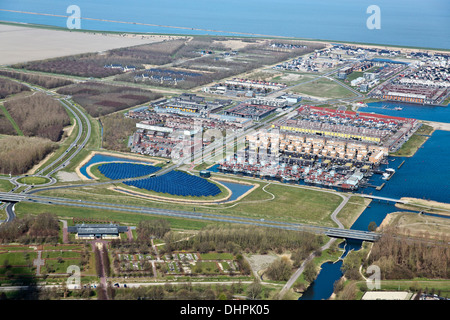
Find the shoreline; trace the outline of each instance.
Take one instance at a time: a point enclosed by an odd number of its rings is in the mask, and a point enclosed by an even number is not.
[[[432,214],[441,215],[445,217],[450,217],[450,203],[439,202],[432,200],[425,200],[416,198],[406,197],[402,197],[401,200],[407,201],[405,202],[407,203],[399,205],[401,204],[395,205],[399,207],[398,208],[402,209],[402,206],[409,207],[407,206],[418,207],[423,207],[426,213],[426,209],[428,209],[432,211],[436,211],[439,213],[431,212],[429,213]],[[421,209],[416,209],[419,210]]]
[[[446,53],[450,52],[450,49],[444,48],[438,48],[414,46],[404,46],[376,43],[369,43],[349,41],[342,40],[324,39],[305,38],[284,36],[269,35],[265,35],[245,33],[214,30],[208,30],[211,32],[224,33],[223,35],[193,34],[166,33],[154,32],[133,32],[111,31],[101,30],[79,29],[69,29],[57,26],[26,23],[14,22],[12,21],[0,20],[0,24],[18,26],[32,28],[38,28],[52,30],[87,33],[104,33],[112,35],[125,35],[154,36],[190,37],[207,37],[216,36],[230,38],[243,37],[248,38],[279,39],[315,42],[328,44],[336,43],[354,45],[358,45],[362,47],[372,47],[411,50],[409,51],[420,49],[435,52],[442,52]],[[195,30],[192,28],[173,27],[179,29],[188,29]],[[226,35],[234,33],[234,35]]]

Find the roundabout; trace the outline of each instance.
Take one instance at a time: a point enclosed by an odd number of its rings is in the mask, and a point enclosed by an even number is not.
[[[19,184],[31,186],[29,185],[45,185],[50,183],[51,181],[51,179],[47,177],[39,176],[23,176],[25,177],[21,177],[16,180]]]

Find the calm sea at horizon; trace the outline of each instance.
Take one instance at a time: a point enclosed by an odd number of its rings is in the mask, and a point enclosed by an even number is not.
[[[447,33],[450,28],[450,1],[442,0],[430,0],[426,2],[415,0],[400,0],[396,1],[380,0],[375,3],[372,0],[309,0],[305,1],[287,0],[275,1],[263,0],[229,1],[201,0],[184,1],[180,0],[158,1],[150,0],[110,1],[100,0],[96,1],[78,0],[44,0],[39,2],[31,0],[0,1],[0,9],[64,15],[69,15],[66,11],[68,6],[77,5],[81,11],[81,17],[184,27],[189,29],[177,29],[85,20],[81,20],[81,29],[132,32],[147,32],[197,34],[215,34],[211,32],[196,31],[189,28],[208,29],[267,35],[381,44],[450,49],[450,38]],[[39,24],[66,27],[67,18],[16,13],[0,11],[0,20],[7,21]],[[367,29],[366,22],[372,13],[367,13],[367,8],[374,4],[378,5],[381,12],[381,29]]]

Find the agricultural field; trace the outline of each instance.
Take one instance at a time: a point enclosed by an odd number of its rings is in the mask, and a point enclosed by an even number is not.
[[[93,117],[99,117],[134,106],[148,102],[162,97],[162,95],[147,90],[124,86],[118,85],[112,85],[93,82],[86,82],[63,87],[57,90],[57,93],[67,95],[71,95],[76,103],[80,105]]]

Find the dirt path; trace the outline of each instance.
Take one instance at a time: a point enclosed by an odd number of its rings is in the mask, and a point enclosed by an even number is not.
[[[100,240],[95,240],[90,243],[94,252],[95,252],[96,247],[100,252],[100,261],[97,261],[99,262],[101,267],[98,274],[99,278],[100,285],[98,289],[103,291],[102,297],[103,295],[104,299],[105,300],[109,300],[107,286],[107,278],[105,275],[103,256],[102,251],[103,253],[103,246],[105,246],[108,244],[104,241]]]

